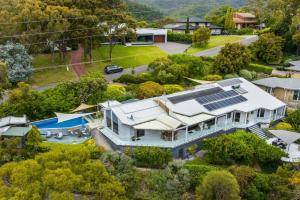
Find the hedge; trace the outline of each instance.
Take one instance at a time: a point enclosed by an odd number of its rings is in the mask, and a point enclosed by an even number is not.
[[[247,68],[247,70],[252,71],[259,72],[267,74],[270,74],[268,75],[272,74],[273,68],[268,66],[257,64],[251,63]]]
[[[173,157],[171,151],[168,149],[163,149],[156,147],[138,147],[134,149],[134,157],[135,165],[139,167],[154,168],[163,168],[171,161]]]
[[[179,42],[188,43],[192,43],[193,39],[192,41],[192,34],[179,33],[175,32],[168,32],[168,41]]]

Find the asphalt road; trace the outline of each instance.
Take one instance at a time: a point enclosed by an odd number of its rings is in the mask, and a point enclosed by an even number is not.
[[[217,47],[203,51],[199,52],[194,54],[194,56],[202,56],[207,57],[214,56],[218,55],[221,50],[221,48],[224,46],[220,46],[218,47]],[[245,45],[249,45],[255,42],[258,38],[258,36],[245,36],[245,38],[243,40],[235,42],[236,43],[240,43]]]
[[[121,75],[126,74],[131,74],[132,72],[132,68],[125,68],[123,72],[119,73],[104,75],[106,79],[108,82],[112,82],[115,79],[119,78]],[[135,73],[142,73],[146,71],[147,71],[148,65],[144,65],[140,66],[134,68]]]

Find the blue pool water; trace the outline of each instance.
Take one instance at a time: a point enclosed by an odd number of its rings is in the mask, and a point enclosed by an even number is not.
[[[70,120],[58,123],[58,119],[56,118],[47,119],[42,121],[34,122],[31,124],[33,125],[40,129],[62,129],[76,127],[84,126],[89,122],[82,117],[78,117],[80,118],[77,118]]]

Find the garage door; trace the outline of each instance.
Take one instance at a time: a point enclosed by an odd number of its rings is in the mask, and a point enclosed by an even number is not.
[[[165,43],[165,35],[155,35],[154,38],[154,42],[157,43]]]

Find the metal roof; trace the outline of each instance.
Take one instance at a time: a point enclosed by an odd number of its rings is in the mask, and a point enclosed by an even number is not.
[[[8,117],[0,118],[0,127],[2,127],[10,125],[22,125],[27,123],[27,119],[26,116],[21,117],[17,117],[9,116]]]
[[[26,135],[31,129],[31,127],[12,127],[8,128],[5,132],[0,133],[1,136],[18,137],[22,137]]]
[[[270,77],[272,78],[267,78],[258,80],[253,82],[254,84],[263,86],[273,88],[282,88],[292,90],[300,90],[300,79],[292,78],[284,78]]]
[[[270,130],[270,132],[274,135],[288,144],[291,144],[299,139],[300,139],[300,133],[294,132],[283,130]]]

